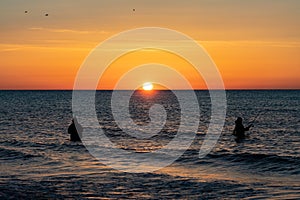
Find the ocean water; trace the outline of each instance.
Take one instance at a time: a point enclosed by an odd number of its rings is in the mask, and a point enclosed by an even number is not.
[[[222,134],[213,150],[205,157],[200,159],[198,154],[209,124],[211,109],[211,103],[208,91],[196,91],[200,108],[200,117],[198,131],[190,147],[172,164],[155,172],[134,173],[122,172],[105,165],[92,156],[82,143],[69,141],[69,135],[67,129],[72,117],[72,91],[0,91],[0,168],[0,199],[48,198],[109,199],[236,199],[300,199],[300,90],[284,90],[256,91],[227,91],[227,110],[226,119]],[[154,136],[146,139],[137,139],[129,135],[116,124],[110,108],[111,91],[98,91],[96,95],[96,109],[99,123],[108,138],[115,144],[117,148],[141,154],[162,148],[175,138],[180,122],[180,103],[171,91],[154,91],[151,98],[142,92],[135,92],[130,101],[130,116],[136,124],[143,126],[150,123],[149,110],[154,103],[161,104],[167,112],[166,122],[162,130]],[[248,133],[249,137],[238,144],[232,134],[235,119],[239,116],[243,117],[245,126],[251,122],[255,125]],[[184,94],[188,91],[178,91]]]

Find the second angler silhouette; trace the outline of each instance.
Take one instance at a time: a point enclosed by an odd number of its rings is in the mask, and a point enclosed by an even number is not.
[[[248,125],[250,126],[244,127],[243,123],[243,119],[240,117],[239,116],[235,122],[235,127],[233,131],[233,135],[236,136],[236,141],[239,141],[245,139],[246,136],[245,133],[247,131],[254,125],[252,124]]]

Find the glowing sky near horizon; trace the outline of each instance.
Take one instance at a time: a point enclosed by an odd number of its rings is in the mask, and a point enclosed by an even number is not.
[[[294,0],[281,1],[277,0],[258,0],[250,1],[228,0],[192,0],[188,1],[174,0],[153,0],[149,1],[133,0],[128,1],[120,0],[103,1],[105,0],[75,1],[68,0],[38,1],[5,0],[0,2],[0,65],[1,69],[0,78],[0,89],[72,89],[77,72],[81,64],[92,49],[102,41],[122,31],[135,28],[146,27],[162,27],[176,30],[193,38],[206,49],[218,67],[227,89],[300,89],[300,1]],[[107,83],[108,90],[114,83]],[[198,90],[203,87],[194,83]]]

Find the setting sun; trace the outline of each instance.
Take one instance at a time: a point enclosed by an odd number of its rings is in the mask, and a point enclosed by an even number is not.
[[[149,91],[153,89],[153,84],[149,82],[147,82],[143,84],[143,90],[145,90]]]

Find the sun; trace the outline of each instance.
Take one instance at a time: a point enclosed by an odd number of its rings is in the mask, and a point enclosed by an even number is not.
[[[144,83],[142,87],[143,89],[144,90],[149,91],[153,89],[153,84],[151,82],[147,82],[145,83]]]

